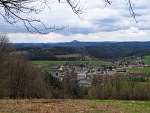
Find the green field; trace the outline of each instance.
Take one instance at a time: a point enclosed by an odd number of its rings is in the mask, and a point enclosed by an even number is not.
[[[144,62],[144,63],[150,66],[150,55],[146,56],[145,55]]]
[[[0,113],[150,113],[150,101],[131,101],[113,100],[82,100],[56,99],[18,99],[14,100],[8,99],[1,99],[0,102]]]
[[[148,68],[122,68],[119,70],[129,70],[131,72],[137,72],[150,73],[150,67],[146,67]]]
[[[113,63],[104,61],[98,60],[100,61],[31,61],[33,64],[41,66],[48,71],[51,71],[53,65],[54,66],[65,65],[66,64],[70,66],[78,66],[82,64],[84,64],[88,67],[91,67],[104,65],[108,66],[109,65],[113,65],[111,64]]]
[[[34,64],[46,66],[49,65],[62,65],[66,64],[66,61],[30,61]]]
[[[30,61],[34,64],[46,66],[62,65],[63,65],[67,63],[69,65],[76,65],[85,64],[90,67],[96,66],[107,65],[111,65],[112,63],[104,61],[99,60],[97,61]]]
[[[116,69],[119,70],[127,70],[131,72],[137,72],[150,73],[150,67],[146,67],[148,68],[126,68]]]

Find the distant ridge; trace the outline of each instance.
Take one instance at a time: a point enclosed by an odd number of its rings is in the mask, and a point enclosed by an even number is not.
[[[150,41],[144,42],[135,42],[137,41],[131,42],[105,42],[107,41],[103,42],[81,42],[77,40],[74,40],[70,42],[54,43],[12,43],[12,46],[16,48],[25,47],[35,47],[44,48],[59,47],[80,47],[95,46],[101,47],[108,46],[130,46],[135,47],[139,48],[137,47],[144,48],[150,48]]]

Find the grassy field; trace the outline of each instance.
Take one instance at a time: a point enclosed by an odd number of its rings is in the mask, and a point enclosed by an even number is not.
[[[69,100],[63,99],[65,100],[47,99],[30,99],[18,100],[2,99],[4,100],[0,100],[0,113],[150,113],[150,102],[142,101],[126,101],[108,100]]]
[[[150,66],[150,55],[146,56],[145,55],[144,62],[144,63]]]
[[[61,65],[66,64],[66,61],[30,61],[34,64],[46,66],[51,65]]]
[[[122,68],[119,70],[129,70],[131,72],[137,72],[150,73],[150,67],[146,67],[148,68]]]
[[[111,65],[112,63],[104,61],[99,60],[97,61],[30,61],[34,64],[46,66],[60,65],[63,65],[67,63],[69,65],[75,65],[86,64],[90,67],[96,66],[107,65]]]

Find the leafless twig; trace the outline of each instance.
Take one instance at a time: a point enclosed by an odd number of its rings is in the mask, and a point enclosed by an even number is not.
[[[141,14],[135,12],[134,7],[133,9],[134,3],[133,5],[132,0],[124,0],[128,2],[127,3],[129,7],[129,11],[131,15],[134,19],[137,24],[138,22],[136,19],[137,16],[141,16]],[[107,4],[111,5],[112,3],[113,2],[117,0],[103,0],[106,2],[106,6]]]
[[[30,15],[34,13],[34,14],[38,14],[44,10],[45,8],[49,8],[47,9],[51,10],[49,5],[51,0],[0,0],[0,8],[3,8],[4,11],[2,12],[0,12],[0,14],[5,20],[7,22],[13,26],[16,27],[18,27],[17,23],[21,22],[26,28],[29,32],[36,33],[45,34],[49,32],[51,32],[57,30],[61,30],[69,26],[61,27],[56,27],[55,25],[50,27],[47,27],[44,22],[43,23],[41,19],[36,19],[31,17]],[[74,13],[78,15],[82,14],[83,8],[85,6],[80,5],[80,1],[78,2],[75,0],[66,0],[66,3],[68,3],[72,9]],[[39,25],[41,27],[37,27],[35,24],[35,23]],[[61,1],[59,0],[58,0],[59,2]]]

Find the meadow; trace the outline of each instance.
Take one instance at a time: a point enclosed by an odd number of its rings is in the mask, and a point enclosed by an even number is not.
[[[98,66],[105,65],[112,65],[112,63],[111,62],[101,61],[103,60],[100,60],[96,61],[30,61],[34,64],[46,66],[50,66],[61,65],[65,65],[67,63],[69,65],[76,65],[85,64],[90,67]]]
[[[0,113],[150,113],[150,102],[148,101],[131,101],[113,100],[81,100],[57,99],[23,99],[25,100],[18,99],[14,100],[8,99],[3,99],[1,100],[0,101]]]
[[[146,56],[144,58],[144,63],[150,66],[150,55]]]
[[[121,68],[121,71],[123,69],[124,71],[124,69],[129,71],[132,72],[137,72],[150,73],[150,67],[145,67],[147,68]]]
[[[55,66],[66,65],[66,64],[70,66],[78,66],[83,64],[87,66],[88,67],[92,67],[104,65],[108,66],[109,65],[113,65],[111,64],[113,63],[109,62],[99,60],[97,61],[32,61],[30,62],[34,64],[42,67],[48,71],[51,71],[52,67]]]

